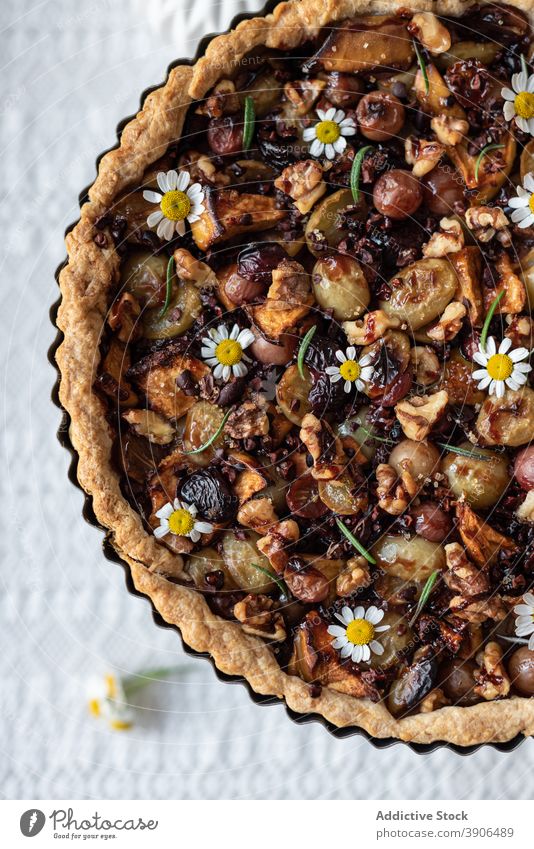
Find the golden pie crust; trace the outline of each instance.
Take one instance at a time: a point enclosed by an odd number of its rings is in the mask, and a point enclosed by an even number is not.
[[[196,651],[209,653],[221,672],[244,677],[256,693],[283,698],[290,709],[301,714],[317,713],[337,727],[358,726],[376,738],[396,738],[422,744],[445,741],[462,746],[511,740],[518,734],[534,735],[534,699],[515,697],[463,707],[453,706],[400,719],[394,719],[383,704],[340,694],[326,687],[313,699],[309,685],[298,677],[286,675],[265,643],[259,638],[246,635],[239,625],[214,616],[201,594],[166,580],[158,572],[179,573],[182,559],[157,543],[143,528],[142,521],[122,495],[119,478],[111,463],[112,435],[106,421],[104,402],[92,391],[100,356],[99,346],[108,308],[108,290],[118,276],[119,258],[112,245],[102,249],[93,242],[95,220],[104,214],[121,192],[140,183],[145,169],[162,155],[170,143],[179,138],[189,103],[204,96],[220,78],[231,72],[242,56],[258,46],[291,50],[307,36],[316,36],[320,28],[354,15],[388,13],[402,7],[416,10],[431,10],[445,16],[459,16],[475,3],[471,0],[415,0],[409,4],[382,0],[294,0],[279,4],[270,15],[243,21],[233,31],[212,39],[204,55],[193,66],[175,66],[164,85],[148,95],[139,114],[123,129],[119,147],[107,153],[100,162],[97,177],[89,192],[89,201],[83,205],[79,222],[66,237],[68,262],[59,277],[62,299],[56,323],[65,336],[55,356],[61,373],[59,397],[70,418],[69,437],[79,457],[77,472],[80,484],[91,497],[96,518],[109,532],[109,540],[122,559],[128,563],[136,589],[150,598],[165,621],[180,628],[184,641]],[[534,19],[534,0],[506,0]]]

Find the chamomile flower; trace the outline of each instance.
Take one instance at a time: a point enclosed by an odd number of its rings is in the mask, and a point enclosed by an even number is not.
[[[225,381],[229,380],[232,374],[237,377],[243,377],[248,371],[244,361],[250,362],[250,358],[244,354],[244,349],[251,345],[255,338],[252,332],[247,329],[241,330],[235,323],[230,332],[226,325],[221,325],[217,328],[208,331],[208,337],[202,337],[202,343],[201,354],[207,364],[213,367],[213,374],[215,378],[221,378]]]
[[[345,111],[332,107],[326,111],[318,109],[316,113],[320,120],[312,127],[306,128],[303,133],[303,141],[311,142],[310,150],[311,156],[318,157],[325,155],[330,161],[335,158],[336,153],[340,154],[345,150],[347,142],[345,137],[354,135],[356,131],[354,119],[345,117]]]
[[[508,200],[508,205],[514,210],[511,215],[511,220],[518,225],[519,228],[525,228],[534,224],[534,173],[530,172],[525,175],[523,182],[523,186],[516,186],[517,196],[513,197]]]
[[[159,238],[169,241],[173,238],[175,233],[182,237],[185,232],[185,221],[192,223],[198,220],[204,211],[204,193],[199,183],[190,184],[190,175],[185,171],[178,172],[172,169],[166,172],[157,172],[157,182],[160,192],[149,190],[143,191],[143,197],[146,201],[159,205],[159,209],[151,213],[146,220],[149,228],[157,227],[156,231]]]
[[[198,541],[202,533],[210,533],[213,529],[213,525],[204,521],[200,521],[196,519],[197,509],[195,505],[190,505],[176,498],[172,503],[167,503],[159,510],[155,514],[160,521],[160,525],[154,529],[154,535],[158,540],[170,533],[177,536],[189,537],[194,542]]]
[[[358,391],[363,391],[365,383],[370,381],[374,372],[374,368],[369,364],[373,361],[371,355],[367,354],[359,360],[356,359],[356,350],[354,346],[349,346],[345,352],[338,350],[335,355],[341,366],[329,366],[325,370],[332,383],[336,382],[342,379],[345,381],[344,386],[344,391],[349,393],[354,383]]]
[[[501,95],[505,101],[503,109],[505,119],[508,121],[514,120],[517,126],[523,131],[534,135],[534,74],[529,75],[525,67],[522,71],[513,75],[511,79],[512,88],[505,87],[501,89]]]
[[[515,622],[515,632],[518,637],[525,637],[529,636],[528,648],[534,652],[534,593],[528,592],[522,596],[522,603],[515,606],[514,611],[517,615]]]
[[[96,677],[91,678],[88,684],[88,697],[89,711],[93,716],[106,719],[113,730],[129,730],[133,724],[133,714],[127,702],[122,680],[111,673],[102,678]]]
[[[329,626],[327,630],[329,635],[333,636],[332,646],[339,651],[342,658],[349,658],[356,663],[370,661],[371,653],[382,655],[384,651],[382,644],[375,638],[377,634],[389,630],[389,625],[379,625],[384,616],[384,612],[375,606],[370,606],[366,611],[363,606],[359,606],[352,610],[349,606],[344,606],[341,612],[334,615],[343,624]]]
[[[517,391],[527,380],[527,375],[531,370],[531,365],[520,361],[527,359],[529,352],[526,348],[518,348],[511,351],[512,341],[506,337],[500,344],[498,350],[494,338],[489,336],[484,350],[480,345],[472,359],[483,367],[473,372],[472,377],[479,382],[477,388],[482,390],[487,389],[490,395],[495,394],[498,398],[503,397],[506,387]]]

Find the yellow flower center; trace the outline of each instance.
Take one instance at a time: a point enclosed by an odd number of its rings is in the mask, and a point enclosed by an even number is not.
[[[347,639],[355,645],[366,645],[371,641],[374,635],[374,628],[372,624],[365,619],[359,618],[360,619],[355,619],[348,624],[346,631]]]
[[[510,377],[513,371],[513,362],[509,356],[505,354],[495,354],[488,360],[487,370],[490,377],[494,380],[503,381]]]
[[[331,144],[337,141],[341,134],[339,126],[335,121],[327,120],[319,122],[316,126],[316,138],[322,143],[327,144]]]
[[[165,217],[170,220],[175,221],[184,220],[188,215],[191,209],[191,203],[189,198],[185,192],[176,190],[165,192],[161,200],[161,209]]]
[[[358,379],[361,373],[361,368],[359,364],[355,361],[351,360],[346,360],[340,367],[340,373],[343,378],[348,381],[354,381]]]
[[[534,194],[532,194],[529,199],[529,207],[531,212],[534,213]]]
[[[110,727],[114,730],[129,730],[132,726],[132,722],[123,720],[114,719],[110,721]]]
[[[117,695],[117,685],[115,677],[108,673],[105,677],[106,686],[107,690],[107,694],[108,698],[112,700],[116,699]]]
[[[530,93],[526,91],[523,91],[516,95],[514,102],[515,111],[518,116],[525,119],[529,119],[534,117],[534,93]]]
[[[235,365],[241,361],[243,353],[242,345],[235,340],[227,339],[220,342],[216,347],[215,354],[220,363],[225,366],[231,366]]]
[[[89,702],[89,710],[92,715],[96,717],[99,717],[101,713],[100,703],[98,699],[91,699]]]
[[[184,536],[188,535],[194,529],[194,519],[188,510],[182,508],[174,511],[168,519],[170,532],[175,535]]]

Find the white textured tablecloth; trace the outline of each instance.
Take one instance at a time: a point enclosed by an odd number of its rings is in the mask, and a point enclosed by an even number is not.
[[[154,627],[148,604],[126,593],[122,569],[103,558],[100,534],[81,519],[82,495],[67,481],[68,456],[54,438],[60,414],[48,399],[55,375],[45,356],[54,335],[47,312],[57,295],[53,272],[63,256],[62,231],[77,215],[77,193],[93,179],[95,155],[114,143],[117,121],[136,111],[141,90],[162,80],[168,62],[193,53],[203,33],[226,28],[233,15],[248,5],[234,0],[212,3],[183,0],[2,0],[1,62],[3,66],[0,130],[1,205],[0,242],[2,281],[0,317],[3,373],[4,468],[0,477],[2,533],[0,539],[2,569],[0,679],[0,794],[7,798],[303,798],[531,798],[534,745],[530,740],[510,755],[486,748],[467,758],[442,750],[423,758],[400,746],[379,752],[361,739],[333,740],[321,726],[294,726],[280,706],[261,708],[252,704],[244,688],[219,683],[208,663],[184,656],[175,633]],[[182,663],[185,671],[173,682],[156,684],[142,695],[137,724],[130,733],[115,734],[88,716],[83,694],[89,675],[113,667],[121,670]]]

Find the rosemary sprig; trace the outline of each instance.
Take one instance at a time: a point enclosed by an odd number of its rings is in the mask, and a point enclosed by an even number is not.
[[[283,595],[285,595],[288,599],[290,594],[285,582],[272,572],[256,563],[252,563],[251,565],[267,576],[276,583]]]
[[[413,44],[418,63],[424,80],[425,90],[426,94],[428,94],[430,89],[428,74],[425,62],[415,40],[413,40]]]
[[[243,141],[243,150],[247,151],[250,147],[253,137],[256,117],[255,114],[255,106],[253,97],[249,95],[245,97],[244,108],[244,118]]]
[[[504,288],[495,298],[490,306],[485,318],[480,338],[480,347],[482,351],[485,351],[487,337],[490,324],[496,309],[500,301],[504,295]]]
[[[359,202],[359,186],[362,163],[366,153],[374,147],[371,145],[367,145],[362,148],[355,154],[350,175],[350,186],[353,199],[355,203]]]
[[[478,452],[456,446],[452,445],[448,443],[444,443],[438,442],[437,445],[445,450],[464,456],[469,457],[473,459],[488,462],[493,458]]]
[[[208,440],[199,447],[195,449],[189,451],[181,452],[185,455],[189,455],[201,453],[205,450],[215,441],[222,431],[232,411],[230,408],[224,416],[222,421],[220,425],[212,436],[210,436]]]
[[[475,180],[478,184],[479,171],[482,160],[490,151],[505,148],[505,144],[491,144],[485,146],[478,155],[475,166],[474,175]]]
[[[302,379],[304,379],[304,358],[307,350],[312,339],[314,335],[317,330],[317,325],[313,325],[307,332],[301,342],[297,358],[297,365],[299,373]]]
[[[355,537],[342,521],[336,517],[336,523],[339,529],[346,538],[363,557],[372,565],[376,565],[376,561],[373,557]]]
[[[172,292],[174,268],[174,256],[171,256],[168,262],[167,268],[166,279],[166,295],[164,304],[159,316],[160,320],[164,318],[169,308],[171,300]]]
[[[439,570],[436,570],[430,575],[425,584],[418,601],[416,609],[409,623],[410,627],[412,627],[422,611],[431,593],[439,574]]]
[[[374,440],[391,445],[395,444],[393,440],[381,437],[376,435],[371,431],[362,425],[358,427],[366,433],[368,437]]]

